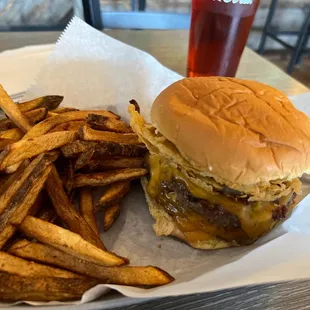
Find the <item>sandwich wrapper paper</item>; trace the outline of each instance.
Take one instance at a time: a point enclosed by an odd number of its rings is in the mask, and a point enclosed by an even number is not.
[[[100,285],[86,292],[79,303],[93,300],[111,288],[129,297],[158,297],[205,292],[247,285],[306,278],[310,278],[310,196],[304,198],[288,220],[251,246],[211,251],[197,250],[173,238],[156,236],[152,228],[154,221],[150,214],[141,188],[137,185],[123,202],[120,217],[111,229],[101,236],[108,249],[130,259],[131,265],[155,265],[162,268],[172,274],[176,280],[168,285],[150,289],[136,288],[117,285]],[[130,99],[136,99],[140,105],[143,116],[148,120],[150,108],[153,100],[164,88],[182,77],[166,68],[151,56],[139,50],[124,44],[92,28],[77,18],[73,19],[59,39],[54,51],[38,76],[35,85],[29,89],[24,100],[49,94],[64,95],[63,105],[84,109],[109,109],[121,115],[124,119],[128,120],[127,106]],[[306,94],[292,98],[297,108],[310,115],[310,94]],[[43,305],[47,303],[32,303],[34,305]],[[55,302],[47,304],[60,304]],[[307,188],[304,195],[308,193]]]

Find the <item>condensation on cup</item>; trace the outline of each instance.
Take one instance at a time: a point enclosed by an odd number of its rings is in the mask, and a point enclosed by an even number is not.
[[[188,77],[203,76],[227,76],[231,77],[235,76],[243,50],[246,44],[247,40],[259,2],[259,0],[192,0],[192,9],[187,70]]]

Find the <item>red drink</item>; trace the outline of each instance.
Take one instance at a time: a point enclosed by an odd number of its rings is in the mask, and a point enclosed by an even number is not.
[[[189,49],[187,69],[187,74],[189,77],[202,76],[235,76],[241,56],[247,40],[259,2],[259,0],[192,0],[192,9],[190,35]]]

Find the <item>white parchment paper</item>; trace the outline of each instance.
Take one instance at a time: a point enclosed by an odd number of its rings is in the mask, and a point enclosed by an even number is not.
[[[85,293],[82,302],[92,300],[105,291],[108,286],[128,296],[139,297],[169,296],[211,291],[245,285],[310,277],[310,197],[304,199],[294,212],[291,218],[252,246],[212,251],[204,251],[196,250],[174,239],[167,237],[157,237],[152,229],[153,220],[150,215],[141,189],[138,185],[124,201],[120,217],[110,231],[101,235],[107,247],[120,255],[128,257],[133,265],[156,265],[166,270],[177,279],[169,285],[152,289],[135,288],[116,285],[101,285]],[[65,95],[63,105],[76,107],[82,109],[99,109],[108,108],[128,119],[127,109],[128,101],[133,98],[139,102],[144,116],[148,119],[149,111],[153,100],[163,88],[182,77],[164,67],[151,56],[141,51],[115,40],[92,28],[77,18],[74,18],[60,39],[47,64],[38,76],[37,83],[27,92],[25,99],[48,94]],[[306,94],[292,98],[297,107],[310,115],[310,95]]]

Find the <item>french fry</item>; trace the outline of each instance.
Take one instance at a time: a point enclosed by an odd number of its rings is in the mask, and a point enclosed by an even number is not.
[[[42,120],[46,117],[47,113],[47,109],[43,108],[39,108],[39,109],[32,110],[24,113],[24,115],[29,121],[29,122],[33,124]],[[16,126],[10,119],[6,118],[0,120],[0,130],[5,131],[12,128],[16,128]]]
[[[59,250],[43,244],[31,242],[26,240],[21,240],[14,244],[9,250],[10,253],[19,257],[45,264],[51,265],[69,270],[73,272],[93,278],[98,278],[104,283],[127,285],[148,286],[153,286],[167,284],[174,280],[172,276],[160,269],[152,266],[140,267],[136,266],[108,267],[104,267],[78,258]]]
[[[79,135],[82,140],[91,141],[97,141],[112,142],[117,143],[136,144],[140,144],[140,142],[138,136],[134,133],[123,133],[125,134],[106,131],[102,131],[91,129],[91,128],[87,126],[83,126],[79,131]]]
[[[112,206],[120,202],[129,191],[130,189],[130,182],[126,181],[125,181],[123,182],[122,182],[111,184],[95,205],[95,210],[96,212],[101,210],[102,209],[107,207]]]
[[[69,200],[64,190],[59,176],[55,167],[52,167],[52,170],[47,181],[46,187],[50,198],[53,204],[55,210],[58,215],[68,227],[72,231],[78,234],[87,241],[96,246],[104,250],[105,248],[101,240],[100,239],[84,219],[77,211],[74,206]]]
[[[38,211],[34,216],[44,221],[50,222],[51,223],[55,223],[55,222],[57,219],[57,214],[52,206],[49,205],[45,206],[39,210]]]
[[[140,107],[136,100],[133,99],[128,102],[133,105],[136,112],[140,113]]]
[[[30,163],[27,167],[18,177],[18,182],[13,181],[4,193],[0,197],[0,214],[2,214],[8,206],[12,200],[17,194],[23,186],[27,186],[30,175],[36,171],[41,171],[45,170],[48,165],[57,158],[58,154],[53,152],[46,154],[41,154]]]
[[[0,170],[3,170],[8,167],[18,163],[26,159],[31,158],[42,153],[53,150],[73,141],[76,139],[76,133],[72,132],[57,132],[53,133],[49,133],[45,135],[33,139],[27,140],[21,140],[10,145],[0,154]]]
[[[80,235],[55,225],[30,216],[27,216],[18,228],[29,237],[34,238],[45,244],[47,244],[53,247],[61,250],[76,257],[104,266],[120,266],[128,263],[128,260],[112,253],[101,249],[84,240]]]
[[[81,276],[68,271],[62,270],[57,268],[51,267],[28,261],[18,257],[8,254],[4,252],[0,252],[0,272],[3,272],[15,275],[26,277],[50,277],[73,278],[81,278]]]
[[[41,108],[45,108],[48,110],[53,110],[57,108],[63,100],[63,96],[54,95],[52,96],[45,96],[34,99],[26,102],[18,103],[18,107],[21,112],[23,113],[34,109]]]
[[[36,174],[36,170],[31,176],[30,174],[28,182],[30,185],[26,184],[20,189],[16,196],[14,196],[9,205],[1,215],[0,218],[0,248],[12,237],[16,230],[16,226],[20,224],[26,216],[30,213],[31,209],[32,209],[38,206],[34,205],[35,201],[43,187],[48,176],[51,170],[50,166],[44,170],[37,173]]]
[[[57,114],[65,113],[68,112],[79,111],[79,109],[71,107],[60,107],[59,109],[59,107],[53,110],[53,112]]]
[[[4,150],[5,148],[11,144],[12,144],[18,141],[19,140],[7,139],[0,139],[0,151]]]
[[[82,168],[89,163],[91,159],[95,152],[95,150],[94,149],[90,149],[85,152],[80,154],[80,155],[75,162],[74,167],[74,171],[76,171]]]
[[[0,132],[0,140],[5,139],[20,140],[23,136],[24,134],[22,130],[18,128],[13,128],[8,130]]]
[[[66,174],[67,176],[65,185],[68,196],[71,192],[73,187],[74,177],[74,169],[73,164],[71,160],[68,161],[68,166],[66,168]]]
[[[104,212],[103,223],[103,227],[104,231],[108,231],[112,226],[115,222],[119,216],[120,212],[120,204],[118,203],[113,205],[112,205],[105,208]]]
[[[91,149],[95,150],[93,157],[96,158],[102,158],[102,156],[123,156],[132,157],[141,156],[146,153],[146,148],[144,145],[132,144],[124,144],[109,142],[104,142],[82,141],[78,140],[68,144],[61,148],[61,150],[64,156],[70,158],[78,156],[83,153]]]
[[[87,186],[105,186],[114,183],[122,181],[128,181],[134,179],[139,178],[147,174],[147,169],[139,168],[126,168],[122,169],[118,169],[104,172],[93,173],[89,174],[76,174],[74,180],[73,188]]]
[[[0,107],[9,117],[16,126],[20,128],[23,132],[27,132],[32,126],[28,119],[23,115],[17,106],[9,96],[0,83]]]
[[[25,117],[26,115],[27,119],[29,119],[32,124],[35,124],[41,121],[46,118],[48,110],[45,108],[38,108],[24,113]]]
[[[52,130],[55,127],[60,124],[72,121],[85,120],[89,114],[94,113],[106,116],[113,118],[116,118],[117,116],[111,112],[107,111],[74,111],[72,112],[68,112],[59,114],[53,117],[48,118],[36,125],[28,131],[28,132],[24,137],[24,139],[34,138],[45,134]]]
[[[6,274],[0,274],[0,300],[7,301],[18,301],[22,300],[35,301],[66,301],[79,299],[83,294],[84,292],[98,284],[98,280],[85,278],[59,278],[47,277],[35,278],[23,277]]]
[[[95,216],[94,211],[93,197],[91,189],[86,187],[81,189],[80,194],[80,212],[85,221],[86,221],[96,234],[99,238],[101,236],[100,235],[97,223]]]
[[[83,121],[73,121],[65,123],[58,125],[51,130],[50,132],[63,131],[78,131],[86,122],[82,120]]]
[[[105,116],[93,114],[89,114],[89,115],[87,119],[87,123],[93,128],[99,130],[103,130],[122,133],[133,133],[133,132],[129,125],[120,120],[110,118]]]
[[[122,168],[143,168],[145,165],[145,159],[142,157],[106,157],[106,158],[90,160],[84,166],[86,170],[90,172],[94,171],[98,171],[98,172],[102,171],[115,169]]]
[[[0,197],[4,194],[13,183],[18,179],[30,162],[29,160],[25,160],[18,168],[16,172],[12,173],[13,174],[6,175],[6,179],[5,182],[2,183],[0,187]],[[1,201],[1,197],[0,199]]]

